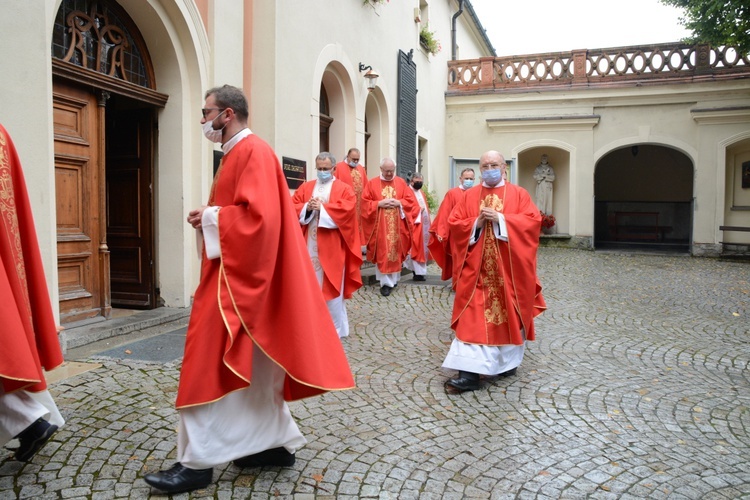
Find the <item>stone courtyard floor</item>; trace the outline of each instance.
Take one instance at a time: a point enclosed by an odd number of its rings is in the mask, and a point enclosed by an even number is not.
[[[426,284],[413,284],[406,275],[390,297],[383,298],[375,285],[364,286],[348,304],[351,336],[343,340],[358,388],[290,404],[291,410],[308,441],[293,467],[241,470],[228,463],[214,469],[214,483],[208,488],[173,498],[382,498],[386,499],[537,498],[617,498],[724,499],[750,496],[750,264],[680,256],[625,254],[542,248],[538,270],[549,309],[536,321],[537,341],[529,344],[517,376],[487,382],[480,391],[447,395],[442,384],[450,374],[439,368],[452,338],[449,324],[453,297],[449,287],[432,276]],[[67,357],[89,370],[60,378],[49,386],[67,422],[29,464],[13,461],[11,448],[0,449],[0,498],[162,498],[143,481],[143,474],[171,466],[175,457],[177,414],[173,407],[179,376],[179,359],[152,361],[132,358],[133,350],[125,346],[100,352],[73,349]],[[162,338],[179,351],[182,335]],[[185,319],[170,325],[175,332],[185,326]]]

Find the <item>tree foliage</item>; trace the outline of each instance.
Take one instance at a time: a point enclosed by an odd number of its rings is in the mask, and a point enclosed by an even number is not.
[[[688,42],[693,43],[707,43],[714,47],[729,46],[736,48],[743,54],[750,54],[750,2],[746,0],[661,0],[662,3],[684,9],[685,15],[680,18],[680,23],[693,33]]]

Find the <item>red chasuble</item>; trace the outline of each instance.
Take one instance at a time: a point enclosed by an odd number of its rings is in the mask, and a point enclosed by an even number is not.
[[[379,271],[384,274],[400,272],[404,261],[411,250],[412,242],[412,230],[413,222],[419,213],[419,206],[412,190],[404,180],[399,177],[395,176],[391,181],[384,181],[379,176],[369,181],[363,192],[362,209],[362,220],[367,248],[367,257],[369,261],[375,263]],[[395,198],[401,201],[405,217],[401,217],[399,208],[378,208],[378,202],[387,198]]]
[[[421,223],[413,225],[412,240],[412,247],[410,255],[415,262],[426,263],[428,259],[427,253],[425,249],[423,225],[425,221],[424,213]],[[429,209],[426,198],[423,191],[419,191],[424,200],[427,212],[426,213],[427,222],[430,223]],[[417,199],[418,210],[417,215],[421,212],[421,208]],[[412,190],[416,199],[416,193]]]
[[[452,278],[453,272],[453,262],[449,240],[450,232],[448,224],[448,219],[454,207],[462,198],[465,191],[459,187],[455,187],[447,192],[430,227],[430,238],[428,245],[431,255],[441,269],[441,279],[446,280]]]
[[[278,159],[270,146],[253,134],[236,144],[224,157],[215,179],[209,204],[219,206],[218,223],[221,252],[220,259],[202,259],[200,284],[196,290],[188,330],[176,405],[180,408],[213,402],[234,391],[248,387],[251,383],[253,342],[285,371],[284,398],[289,401],[317,395],[327,391],[354,388],[354,381],[345,355],[321,292]]]
[[[347,163],[342,161],[335,165],[334,174],[337,179],[352,187],[356,198],[356,210],[359,229],[360,247],[366,244],[361,221],[362,215],[362,210],[361,206],[362,198],[362,193],[368,182],[367,174],[365,168],[359,164],[355,167],[350,167]]]
[[[546,309],[536,274],[536,259],[542,217],[525,189],[506,183],[503,187],[487,188],[480,185],[467,190],[462,201],[457,204],[448,219],[452,251],[457,278],[453,313],[451,325],[460,341],[471,344],[488,345],[523,345],[523,340],[535,340],[533,319]],[[473,227],[481,208],[488,206],[504,214],[508,232],[508,243],[495,238],[491,222],[487,223],[475,245],[469,245]],[[525,339],[520,331],[523,326],[526,333]]]
[[[37,392],[47,389],[42,369],[50,370],[60,365],[63,361],[34,225],[32,213],[25,182],[17,152],[5,128],[0,125],[0,322],[0,383],[6,394],[21,389],[32,392]]]
[[[336,229],[317,227],[318,257],[324,276],[322,289],[325,300],[331,300],[341,295],[342,278],[344,286],[344,298],[350,299],[354,292],[362,286],[361,272],[362,258],[361,247],[359,243],[359,227],[355,205],[356,200],[352,187],[334,178],[328,202],[323,204],[324,209],[339,228]],[[292,198],[298,217],[304,206],[312,197],[316,181],[312,180],[300,185]],[[301,225],[305,241],[307,241],[310,225]]]

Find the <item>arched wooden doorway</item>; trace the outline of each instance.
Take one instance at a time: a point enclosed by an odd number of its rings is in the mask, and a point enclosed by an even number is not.
[[[658,249],[689,253],[692,233],[693,191],[693,167],[691,159],[683,153],[665,146],[649,144],[636,144],[610,152],[597,163],[595,174],[595,225],[594,244],[596,248],[639,248]]]
[[[156,84],[150,58],[141,34],[126,12],[113,0],[63,0],[56,17],[53,32],[52,55],[58,269],[61,323],[69,323],[99,316],[110,317],[111,307],[152,308],[158,304],[154,249],[154,207],[153,188],[157,109],[165,105],[167,96],[156,91]]]

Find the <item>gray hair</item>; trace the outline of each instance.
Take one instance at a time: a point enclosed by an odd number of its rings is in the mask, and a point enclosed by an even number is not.
[[[336,165],[336,160],[334,156],[329,152],[321,152],[316,156],[315,161],[319,161],[330,160],[331,164],[332,167]]]
[[[380,165],[381,169],[383,165],[387,162],[392,162],[395,168],[397,166],[395,161],[392,159],[388,157],[385,157],[381,160]]]

